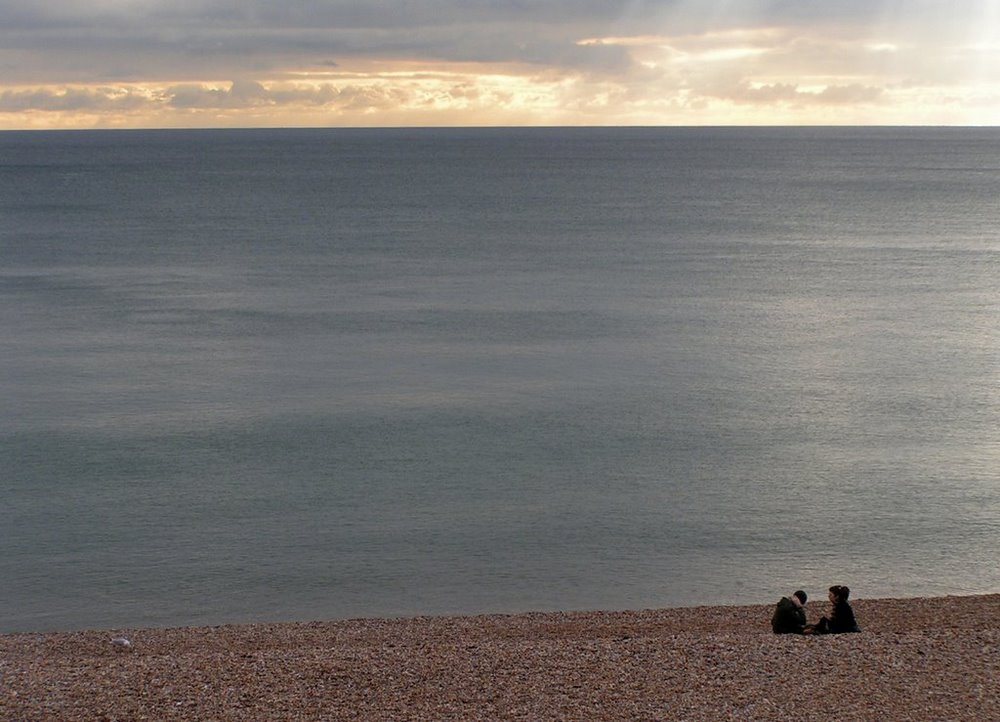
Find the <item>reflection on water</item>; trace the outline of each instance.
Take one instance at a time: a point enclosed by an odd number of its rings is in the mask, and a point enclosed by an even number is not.
[[[819,590],[840,581],[866,597],[996,591],[1000,583],[1000,439],[998,250],[1000,133],[982,130],[578,130],[262,131],[0,135],[0,235],[4,398],[0,437],[5,461],[2,577],[5,630],[183,624],[379,615],[767,602],[795,587]]]

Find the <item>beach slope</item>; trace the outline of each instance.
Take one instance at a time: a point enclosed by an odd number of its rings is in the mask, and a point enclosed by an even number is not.
[[[891,720],[1000,719],[1000,595],[916,599],[861,599],[853,602],[863,633],[824,637],[774,636],[769,630],[770,606],[706,607],[620,612],[588,612],[393,619],[367,619],[316,623],[239,625],[204,628],[150,629],[0,635],[0,720],[549,720],[774,720],[797,719]],[[826,611],[825,603],[808,606],[810,621]]]

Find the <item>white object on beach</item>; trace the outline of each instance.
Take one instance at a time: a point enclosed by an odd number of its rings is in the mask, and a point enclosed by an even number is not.
[[[125,637],[118,637],[111,640],[111,643],[115,646],[121,648],[131,648],[132,645],[129,639]]]

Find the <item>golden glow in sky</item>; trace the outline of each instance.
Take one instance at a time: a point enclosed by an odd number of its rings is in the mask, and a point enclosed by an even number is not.
[[[542,2],[379,1],[269,0],[50,0],[0,0],[0,129],[118,127],[841,124],[1000,125],[1000,0],[960,2],[854,0],[840,3],[776,0],[620,2],[589,0]]]

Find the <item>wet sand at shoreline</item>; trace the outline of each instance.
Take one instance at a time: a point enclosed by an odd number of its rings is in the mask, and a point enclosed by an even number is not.
[[[619,612],[586,612],[352,620],[327,622],[0,635],[0,720],[552,720],[782,720],[786,719],[905,720],[997,719],[1000,706],[1000,594],[956,597],[852,600],[863,633],[832,636],[773,635],[768,627],[772,606],[701,607]],[[807,605],[810,622],[828,611],[827,602],[816,600]],[[129,639],[129,648],[111,643],[118,636]]]

